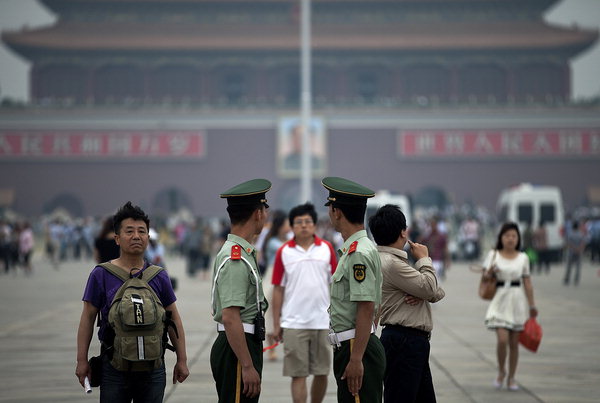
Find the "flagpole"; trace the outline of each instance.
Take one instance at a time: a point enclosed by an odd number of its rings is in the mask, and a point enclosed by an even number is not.
[[[311,9],[310,0],[301,0],[301,116],[302,138],[301,177],[301,197],[300,204],[312,200],[311,187],[312,174],[311,157],[310,125],[312,110],[311,81]]]

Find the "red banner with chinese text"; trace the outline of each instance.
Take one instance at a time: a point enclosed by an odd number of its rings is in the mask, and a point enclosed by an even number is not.
[[[167,159],[188,158],[203,158],[205,154],[205,134],[201,131],[159,131],[77,130],[73,131],[63,130],[0,130],[0,158],[7,158],[74,159],[99,157],[104,158],[129,157],[134,158],[163,158]]]
[[[558,158],[571,157],[600,157],[600,129],[578,129],[513,129],[449,130],[401,130],[398,134],[398,156],[403,157],[420,157],[441,158],[464,157],[512,157],[517,158],[554,157]]]

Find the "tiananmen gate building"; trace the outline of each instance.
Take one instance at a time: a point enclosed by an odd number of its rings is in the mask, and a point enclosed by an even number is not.
[[[300,202],[296,136],[299,120],[300,78],[299,0],[40,0],[59,18],[52,26],[2,33],[3,44],[31,62],[31,104],[23,108],[0,108],[0,189],[15,194],[10,206],[26,214],[40,214],[62,201],[77,215],[104,214],[130,198],[156,213],[186,207],[198,215],[223,215],[219,191],[251,177],[265,177],[274,182],[269,204],[286,209]],[[519,182],[561,186],[568,209],[586,202],[587,190],[600,184],[595,173],[600,171],[600,109],[572,105],[570,61],[597,41],[598,31],[547,24],[542,16],[557,0],[312,0],[312,62],[314,203],[325,198],[319,179],[324,176],[344,176],[378,189],[414,195],[428,186],[445,190],[456,203],[470,201],[492,208],[501,189]]]

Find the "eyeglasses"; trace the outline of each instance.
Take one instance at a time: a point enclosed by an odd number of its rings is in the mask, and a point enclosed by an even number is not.
[[[300,220],[295,220],[293,221],[293,225],[295,225],[300,226],[304,224],[308,226],[314,224],[313,220],[309,219],[303,219],[305,220],[298,219]]]

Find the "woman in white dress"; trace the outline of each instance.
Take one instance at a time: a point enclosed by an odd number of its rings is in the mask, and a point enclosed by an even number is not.
[[[498,374],[493,383],[496,388],[501,388],[506,376],[505,365],[507,353],[509,358],[507,388],[514,391],[519,389],[515,376],[518,360],[518,342],[520,333],[523,329],[524,324],[529,317],[536,317],[538,313],[534,303],[533,290],[530,274],[530,267],[529,260],[526,254],[520,251],[521,241],[518,225],[514,223],[505,223],[500,229],[495,250],[489,252],[484,262],[484,268],[493,267],[497,280],[497,291],[487,310],[485,318],[485,325],[491,330],[495,330],[497,337],[497,348]]]

